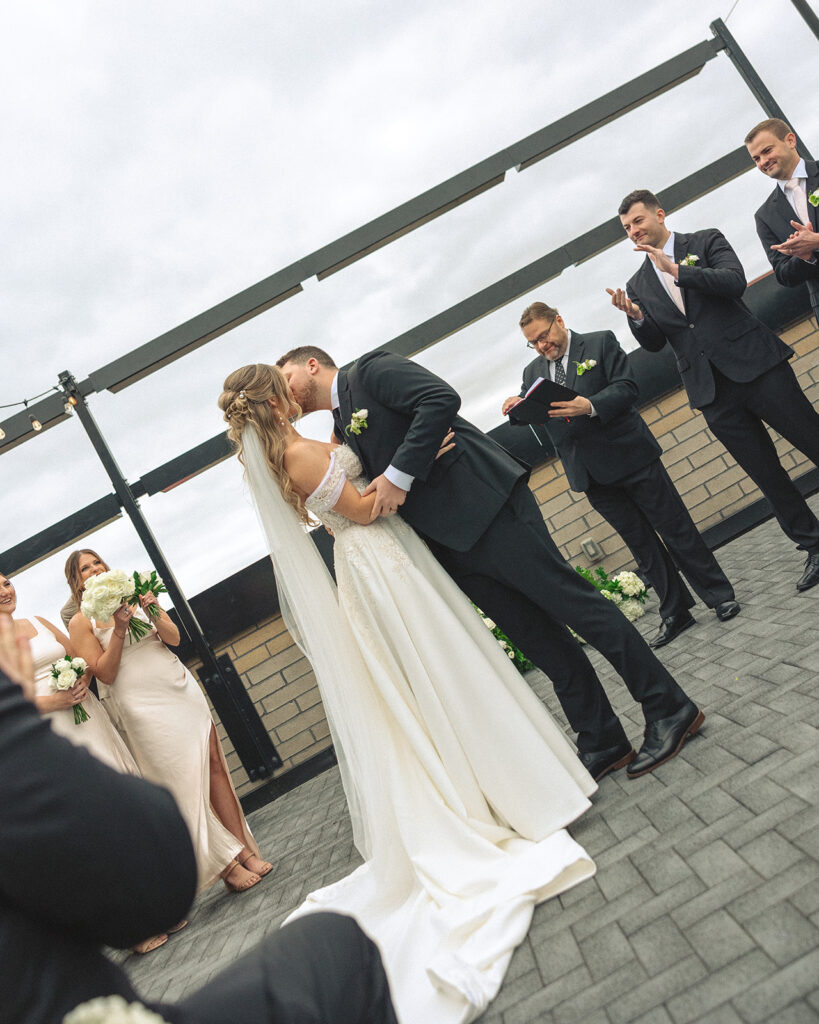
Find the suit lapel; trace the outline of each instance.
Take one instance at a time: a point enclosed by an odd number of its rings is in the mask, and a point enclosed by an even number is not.
[[[568,354],[568,363],[566,377],[566,385],[575,390],[577,385],[578,378],[577,373],[577,363],[584,361],[584,348],[582,336],[576,334],[572,331]]]
[[[338,384],[337,389],[339,401],[339,408],[342,424],[341,442],[350,445],[358,454],[358,447],[356,443],[356,436],[344,429],[351,421],[353,409],[352,404],[352,397],[347,372],[340,369],[337,379]]]
[[[684,316],[669,295],[664,285],[660,280],[652,261],[647,257],[639,272],[642,276],[644,287],[662,304],[667,313],[671,311],[678,316]]]
[[[808,163],[806,160],[807,179],[806,184],[807,196],[809,197],[811,193],[819,188],[819,162],[815,163]],[[813,206],[808,197],[808,211],[812,226],[815,231],[819,231],[819,206]]]

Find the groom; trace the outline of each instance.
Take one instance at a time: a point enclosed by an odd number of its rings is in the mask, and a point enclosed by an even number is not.
[[[623,615],[565,562],[552,539],[527,483],[529,470],[477,428],[457,415],[461,399],[448,384],[421,366],[399,356],[377,350],[362,357],[346,370],[338,370],[329,354],[311,345],[293,349],[277,360],[303,412],[333,410],[336,435],[355,451],[372,481],[365,493],[376,493],[373,518],[398,512],[425,539],[436,557],[464,591],[550,677],[570,725],[578,734],[579,757],[595,780],[627,764],[630,779],[645,774],[676,755],[704,718]],[[592,666],[566,624],[599,650],[622,676],[633,697],[641,703],[647,725],[643,745],[636,756]],[[451,426],[455,433],[455,448],[436,459],[442,439]]]

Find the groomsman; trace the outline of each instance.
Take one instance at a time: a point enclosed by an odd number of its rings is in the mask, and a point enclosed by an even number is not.
[[[819,465],[819,415],[800,388],[788,362],[794,351],[752,314],[740,299],[747,285],[741,263],[722,233],[712,228],[688,234],[670,233],[658,198],[647,190],[636,190],[625,197],[618,210],[625,232],[646,258],[625,289],[607,289],[615,306],[626,313],[633,336],[647,350],[659,352],[667,341],[672,346],[692,406],[702,412],[710,429],[770,501],[783,532],[808,554],[804,570],[796,585],[800,592],[819,584],[819,522],[779,461],[765,422]]]
[[[782,119],[771,118],[755,126],[744,139],[750,155],[759,170],[776,181],[776,186],[768,198],[755,214],[757,232],[779,283],[790,288],[807,283],[814,313],[819,321],[819,165],[815,162],[807,162],[798,154],[796,136]]]
[[[662,623],[650,646],[656,648],[667,644],[696,622],[689,610],[695,602],[679,573],[678,564],[701,599],[724,622],[741,611],[732,587],[700,534],[660,459],[662,449],[633,405],[639,391],[624,351],[611,331],[581,334],[569,330],[556,309],[537,301],[523,311],[519,323],[528,346],[539,354],[524,369],[520,396],[507,398],[502,407],[504,415],[515,406],[539,377],[557,381],[580,393],[571,401],[553,403],[545,426],[564,466],[571,490],[585,492],[590,503],[621,535],[659,597]]]

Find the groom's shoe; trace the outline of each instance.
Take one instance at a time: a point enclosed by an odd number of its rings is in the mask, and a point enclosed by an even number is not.
[[[649,642],[649,646],[654,649],[662,647],[671,642],[685,630],[694,624],[696,620],[686,609],[663,619],[661,625],[655,637]]]
[[[811,588],[819,583],[819,553],[809,554],[806,561],[804,573],[797,582],[796,587],[797,591],[803,592]]]
[[[741,610],[739,603],[734,600],[730,600],[717,604],[714,608],[715,614],[720,621],[727,621],[736,616]]]
[[[635,756],[635,752],[629,741],[627,740],[617,746],[598,751],[578,752],[579,759],[594,780],[598,781],[611,772],[619,769],[631,763]]]
[[[649,772],[676,756],[686,739],[696,733],[704,721],[704,714],[692,701],[687,701],[680,710],[670,716],[646,724],[644,743],[626,772],[630,779],[636,778]]]

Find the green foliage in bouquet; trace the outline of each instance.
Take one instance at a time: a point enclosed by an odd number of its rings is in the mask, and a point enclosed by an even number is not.
[[[506,654],[521,674],[525,673],[535,668],[534,663],[508,638],[504,632],[473,603],[474,608]]]

